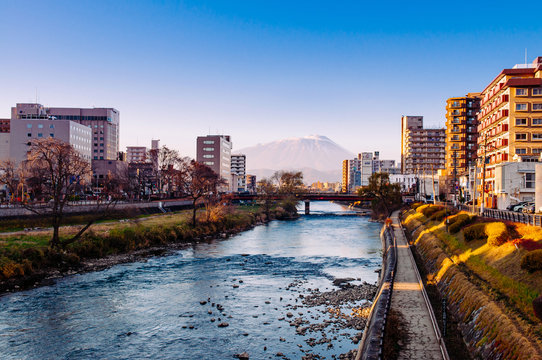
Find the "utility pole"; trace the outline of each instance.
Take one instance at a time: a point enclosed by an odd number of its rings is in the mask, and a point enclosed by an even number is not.
[[[453,195],[454,203],[454,207],[457,203],[457,150],[454,150],[453,153],[453,163],[454,167],[453,174],[453,191],[454,197]]]
[[[484,149],[483,162],[482,185],[481,196],[482,194],[480,209],[480,213],[482,216],[484,212],[485,192],[485,188],[486,168],[486,162],[487,142],[487,134],[485,135],[484,144]]]
[[[435,185],[434,177],[434,173],[433,164],[431,164],[431,168],[432,182],[433,198],[433,203],[435,206],[436,202]]]
[[[474,169],[474,181],[472,189],[473,193],[472,198],[472,213],[476,212],[475,211],[476,205],[475,206],[476,200],[476,196],[477,178],[477,167],[475,162]]]

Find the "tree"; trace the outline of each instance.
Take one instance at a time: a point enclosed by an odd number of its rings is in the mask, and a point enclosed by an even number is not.
[[[0,184],[5,185],[7,192],[6,196],[9,198],[10,196],[16,198],[19,189],[23,178],[21,171],[12,160],[9,160],[0,162]],[[24,196],[21,196],[21,201],[22,201]],[[21,192],[25,191],[21,188]]]
[[[295,194],[301,192],[304,186],[303,181],[303,173],[299,171],[298,172],[290,171],[276,171],[272,177],[272,180],[276,182],[278,187],[279,193],[284,194]]]
[[[186,158],[181,161],[181,165],[176,177],[177,186],[183,194],[191,198],[193,207],[192,222],[192,226],[196,225],[197,202],[207,197],[216,195],[219,186],[224,185],[226,182],[209,167],[194,160],[189,160]]]
[[[270,210],[273,198],[277,193],[277,188],[274,184],[272,180],[267,178],[263,178],[262,180],[258,181],[257,186],[257,193],[263,198],[264,202],[264,211],[268,219],[269,217]]]
[[[177,150],[170,149],[163,145],[157,152],[156,154],[152,153],[151,157],[157,169],[158,188],[161,194],[166,188],[165,194],[169,197],[173,190],[173,180],[175,177],[182,160]]]
[[[389,173],[373,173],[369,179],[369,184],[359,189],[358,195],[362,197],[373,197],[373,202],[372,204],[373,210],[374,217],[389,216],[390,212],[401,205],[402,200],[400,184],[391,184],[389,180]]]
[[[51,225],[53,229],[53,233],[50,243],[50,247],[63,247],[79,239],[84,232],[99,218],[104,216],[112,204],[116,203],[118,197],[113,195],[113,185],[109,185],[103,202],[98,200],[94,213],[98,216],[89,216],[89,221],[72,237],[60,242],[59,230],[65,216],[65,208],[71,198],[78,192],[82,193],[85,186],[90,184],[91,176],[91,167],[89,161],[83,158],[82,154],[73,148],[70,144],[54,138],[32,140],[27,158],[17,168],[20,175],[18,181],[26,187],[28,192],[33,194],[34,201],[22,202],[23,207],[38,215],[51,217]],[[7,168],[4,164],[3,171],[5,175]],[[112,175],[108,181],[113,181]]]

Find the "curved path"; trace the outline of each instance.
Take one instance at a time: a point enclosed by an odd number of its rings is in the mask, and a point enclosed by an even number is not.
[[[400,223],[398,216],[399,212],[397,211],[392,214],[393,227],[396,238],[397,248],[397,266],[391,302],[391,308],[398,312],[402,315],[408,337],[399,354],[399,359],[438,359],[447,360],[448,356],[441,337],[432,309],[429,304],[416,265]]]

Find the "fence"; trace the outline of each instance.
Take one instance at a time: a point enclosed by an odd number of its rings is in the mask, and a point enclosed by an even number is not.
[[[473,207],[466,205],[459,205],[455,207],[458,209],[486,217],[503,220],[511,221],[536,226],[542,226],[542,215],[536,214],[531,214],[511,211],[505,210],[489,209],[485,208],[481,215],[479,207],[475,207],[473,213]]]

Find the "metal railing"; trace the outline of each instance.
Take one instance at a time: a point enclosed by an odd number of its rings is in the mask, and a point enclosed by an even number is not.
[[[491,209],[485,208],[482,214],[479,207],[475,207],[473,212],[473,206],[459,204],[455,207],[460,210],[469,212],[473,214],[480,215],[485,217],[521,223],[529,225],[538,226],[542,226],[542,215],[538,214],[532,214],[505,210]]]

